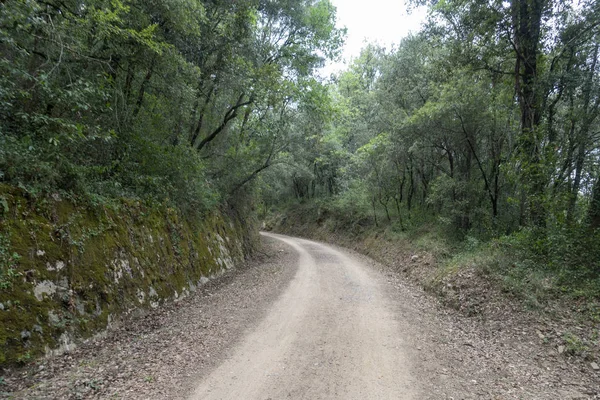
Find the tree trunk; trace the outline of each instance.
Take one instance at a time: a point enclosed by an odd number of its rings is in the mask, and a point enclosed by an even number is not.
[[[398,218],[402,232],[403,231],[405,230],[401,213],[401,199],[395,198],[394,199],[395,201],[398,214]]]
[[[136,118],[139,113],[142,106],[145,93],[148,85],[153,75],[156,61],[156,56],[152,60],[150,67],[143,81],[140,86],[138,93],[137,100],[134,108],[133,115]]]
[[[575,168],[575,174],[574,179],[569,196],[569,202],[567,212],[567,224],[571,225],[573,221],[575,212],[575,208],[577,201],[579,190],[580,190],[582,173],[585,159],[585,142],[581,141],[579,145]]]
[[[513,44],[516,52],[515,77],[515,86],[521,113],[521,129],[519,141],[523,166],[522,170],[524,181],[527,187],[529,214],[532,225],[540,227],[545,224],[546,214],[544,196],[546,184],[546,178],[540,154],[540,124],[542,112],[542,99],[540,87],[539,71],[537,62],[539,54],[542,16],[547,0],[512,0],[511,8],[514,40]]]
[[[413,172],[412,161],[411,159],[411,164],[409,168],[409,184],[410,184],[407,195],[407,200],[408,216],[410,219],[410,214],[412,207],[412,200],[414,192],[414,177]]]
[[[381,200],[380,201],[380,202],[384,208],[388,222],[391,222],[391,218],[389,212],[388,206],[388,202],[386,200],[385,202]]]
[[[575,209],[580,188],[585,159],[586,151],[588,144],[589,130],[598,114],[598,101],[594,102],[591,107],[593,82],[596,72],[596,68],[600,45],[596,45],[593,54],[592,62],[588,72],[583,90],[583,108],[585,115],[576,139],[579,143],[575,166],[575,176],[570,195],[567,216],[567,224],[571,225],[573,221]],[[570,129],[574,132],[574,126]],[[573,133],[572,137],[576,137]]]
[[[371,197],[371,202],[372,206],[374,219],[375,225],[377,227],[379,226],[376,213],[376,200],[374,196]]]
[[[590,204],[588,211],[588,216],[590,228],[595,229],[600,228],[600,175],[596,180],[593,186],[592,192],[592,196]]]

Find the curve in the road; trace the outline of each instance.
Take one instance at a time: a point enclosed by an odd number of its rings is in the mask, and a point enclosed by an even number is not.
[[[299,267],[296,276],[257,328],[247,334],[227,359],[200,382],[190,399],[206,400],[229,399],[379,399],[418,399],[414,375],[411,376],[410,360],[403,349],[405,345],[399,333],[399,324],[410,322],[396,320],[383,290],[379,274],[349,255],[320,243],[268,233],[261,234],[283,241],[299,253]]]

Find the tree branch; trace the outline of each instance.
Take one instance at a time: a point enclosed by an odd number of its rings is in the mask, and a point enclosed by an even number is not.
[[[249,100],[244,102],[242,98],[246,95],[243,92],[238,99],[235,105],[228,110],[225,115],[221,124],[209,135],[200,142],[197,148],[198,152],[199,151],[218,136],[226,127],[230,121],[236,118],[238,114],[237,112],[239,108],[252,104],[255,101],[252,95]]]

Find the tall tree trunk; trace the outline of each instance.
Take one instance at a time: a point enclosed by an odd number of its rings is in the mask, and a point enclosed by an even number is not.
[[[575,208],[577,201],[578,195],[580,188],[583,169],[585,158],[585,142],[581,141],[579,145],[575,168],[575,174],[573,182],[569,196],[569,201],[567,213],[567,224],[571,225],[573,221],[575,212]]]
[[[156,55],[152,60],[150,67],[140,86],[136,102],[133,113],[133,116],[136,117],[139,113],[143,104],[143,101],[147,87],[153,75],[156,61]]]
[[[567,216],[567,223],[570,225],[573,221],[575,208],[580,188],[585,159],[586,151],[588,144],[589,131],[598,114],[598,100],[592,103],[592,91],[594,78],[596,74],[596,68],[600,45],[597,44],[593,52],[592,63],[589,68],[583,89],[583,103],[584,117],[577,135],[572,134],[571,136],[576,138],[578,142],[578,148],[575,165],[575,175],[570,194]],[[571,130],[573,133],[575,122],[573,122]],[[571,111],[572,116],[575,113]],[[571,100],[571,108],[573,104]]]
[[[515,78],[515,87],[521,113],[521,129],[519,141],[523,166],[522,171],[524,181],[527,187],[529,214],[530,220],[533,225],[541,227],[545,224],[546,214],[544,196],[546,185],[546,176],[541,154],[539,133],[541,134],[540,124],[542,112],[542,100],[539,75],[538,58],[540,45],[542,16],[548,0],[512,0],[511,6],[513,30],[513,43],[516,53]]]
[[[391,218],[389,212],[388,204],[389,200],[389,198],[385,201],[380,197],[379,202],[384,208],[388,222],[391,222]]]
[[[410,215],[412,208],[412,199],[414,194],[415,188],[414,189],[415,184],[413,168],[412,163],[412,158],[410,159],[409,174],[409,187],[407,195],[407,199],[408,217],[410,220]]]
[[[212,86],[202,104],[199,108],[194,106],[195,111],[195,115],[197,115],[197,121],[194,125],[191,132],[190,137],[190,146],[195,148],[197,142],[203,127],[204,118],[206,110],[208,106],[211,101],[216,89],[216,84]],[[200,99],[197,99],[198,103],[200,102]]]
[[[379,226],[376,211],[376,200],[375,196],[372,196],[371,198],[371,202],[373,213],[375,225],[377,227]]]
[[[588,211],[588,216],[591,229],[596,229],[600,228],[600,177],[599,175],[593,186],[592,192],[592,196],[590,204]]]
[[[405,229],[403,222],[403,220],[401,210],[401,198],[399,201],[399,199],[395,197],[394,199],[395,201],[396,207],[398,214],[398,218],[400,225],[402,231],[406,230]]]

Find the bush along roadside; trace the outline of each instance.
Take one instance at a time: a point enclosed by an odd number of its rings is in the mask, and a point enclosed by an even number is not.
[[[89,337],[114,324],[122,316],[139,310],[155,308],[166,301],[181,299],[195,291],[198,286],[244,259],[254,246],[247,226],[232,211],[218,210],[206,215],[200,220],[188,217],[171,207],[124,200],[102,205],[79,204],[58,194],[35,199],[23,190],[4,185],[0,187],[0,367],[27,363],[39,356],[70,349],[81,339]]]
[[[585,364],[585,368],[595,370],[600,363],[600,283],[591,279],[575,266],[564,264],[560,267],[552,264],[552,255],[536,253],[532,241],[538,240],[534,233],[525,231],[497,239],[482,241],[468,235],[461,241],[451,240],[439,224],[425,222],[403,230],[393,224],[381,224],[377,227],[369,220],[353,220],[325,205],[316,203],[306,203],[270,214],[266,219],[265,228],[273,231],[337,244],[354,250],[371,257],[412,281],[439,299],[440,303],[468,317],[488,321],[501,321],[505,329],[514,329],[521,333],[527,332],[548,347],[550,352]],[[590,246],[597,238],[592,235],[586,243]]]

